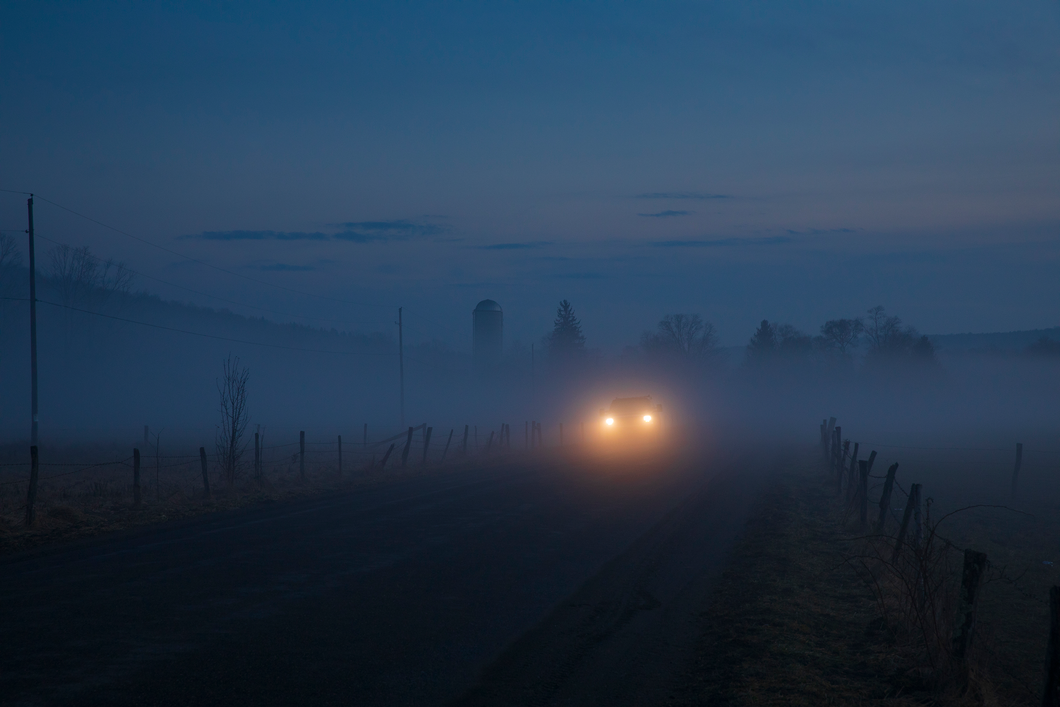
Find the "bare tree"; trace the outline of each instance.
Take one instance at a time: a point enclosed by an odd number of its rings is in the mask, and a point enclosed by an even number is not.
[[[217,455],[228,487],[234,486],[236,471],[247,446],[243,439],[248,420],[247,399],[247,383],[249,376],[249,369],[240,363],[239,358],[230,356],[223,363],[224,377],[216,383],[220,399],[221,424],[218,428],[216,440]]]
[[[62,304],[70,307],[96,299],[103,301],[113,293],[127,294],[130,290],[133,282],[133,274],[123,262],[117,262],[111,259],[104,261],[92,254],[87,246],[76,248],[66,245],[58,245],[50,251],[50,276],[54,281]]]
[[[646,332],[642,335],[641,344],[646,353],[672,353],[688,358],[694,358],[713,354],[717,344],[716,328],[710,322],[706,322],[697,314],[669,314],[659,321],[656,332]]]
[[[857,348],[860,342],[860,337],[864,330],[864,324],[860,318],[853,319],[840,319],[830,320],[820,327],[821,340],[826,347],[834,350],[843,355],[847,355]]]

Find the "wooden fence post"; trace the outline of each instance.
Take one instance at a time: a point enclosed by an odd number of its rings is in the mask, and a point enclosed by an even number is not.
[[[849,457],[850,447],[850,439],[844,440],[841,449],[841,461],[836,471],[836,476],[841,478],[844,472],[846,459]]]
[[[877,534],[882,532],[886,521],[886,514],[889,509],[895,476],[899,464],[896,461],[888,470],[881,498],[879,505],[880,511],[875,531]]]
[[[913,514],[914,507],[919,504],[921,484],[911,484],[898,535],[895,542],[895,547],[892,556],[892,564],[897,563],[908,531],[908,527]]]
[[[337,437],[338,469],[338,472],[340,479],[342,475],[342,438],[340,434]]]
[[[1023,448],[1022,443],[1017,443],[1016,448],[1016,457],[1011,484],[1011,496],[1015,498],[1017,491],[1018,476],[1021,468]]]
[[[859,447],[859,443],[855,442],[854,449],[849,466],[848,481],[848,501],[851,494],[851,488],[854,484],[854,480],[855,470],[858,465]],[[839,485],[841,486],[844,474],[844,470],[841,469],[838,476],[839,480]],[[841,488],[839,494],[842,495]]]
[[[25,520],[25,525],[30,528],[33,524],[35,519],[35,503],[36,499],[39,469],[39,456],[38,447],[35,445],[30,447],[31,464],[30,477],[27,499],[27,506]]]
[[[391,443],[386,453],[385,453],[380,466],[382,470],[385,470],[386,464],[391,454],[395,448],[395,443]]]
[[[415,427],[408,427],[407,439],[402,452],[401,463],[402,468],[406,467]]]
[[[426,465],[427,461],[429,447],[433,431],[433,427],[427,427],[426,430],[423,449],[423,455],[422,464]]]
[[[140,453],[139,449],[134,448],[133,453],[133,486],[134,506],[139,508],[142,504],[141,487],[141,478],[140,474],[141,464]]]
[[[1060,586],[1053,586],[1050,590],[1049,594],[1050,616],[1049,633],[1046,662],[1045,688],[1042,703],[1043,707],[1060,707]]]
[[[822,422],[820,426],[820,446],[822,454],[822,460],[827,461],[827,455],[826,420],[822,419]]]
[[[200,447],[199,454],[204,487],[204,498],[210,498],[211,494],[210,490],[208,474],[207,459],[206,452],[204,447]]]
[[[469,425],[465,424],[465,428],[463,437],[463,441],[462,452],[465,457],[467,455],[467,451],[469,431]]]
[[[859,488],[860,504],[860,524],[862,528],[867,527],[868,497],[868,479],[869,477],[868,462],[863,463],[859,462],[860,478]]]
[[[299,452],[300,477],[305,480],[305,432],[300,430]]]
[[[454,429],[451,428],[451,430],[441,458],[440,463],[444,463],[445,459],[453,437]]]
[[[836,421],[836,417],[830,417],[828,421],[827,433],[828,439],[826,450],[829,459],[830,458],[835,455],[831,445],[834,440],[834,430]]]
[[[842,443],[841,426],[835,426],[834,431],[833,454],[832,469],[833,473],[840,473],[843,466]]]
[[[979,591],[987,564],[987,555],[967,548],[964,552],[964,559],[957,615],[953,633],[953,654],[958,666],[958,681],[962,686],[968,681],[968,666],[967,659],[974,635]]]

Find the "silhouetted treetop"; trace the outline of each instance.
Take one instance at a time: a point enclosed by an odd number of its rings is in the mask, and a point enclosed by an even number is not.
[[[553,330],[546,340],[549,354],[559,358],[564,358],[583,353],[585,349],[585,340],[580,323],[570,302],[563,299],[559,304]]]

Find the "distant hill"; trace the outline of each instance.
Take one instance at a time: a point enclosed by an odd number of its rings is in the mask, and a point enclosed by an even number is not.
[[[992,333],[968,333],[928,336],[939,352],[987,352],[991,351],[1004,352],[1023,351],[1028,346],[1044,337],[1056,341],[1060,341],[1060,326],[1054,328]]]

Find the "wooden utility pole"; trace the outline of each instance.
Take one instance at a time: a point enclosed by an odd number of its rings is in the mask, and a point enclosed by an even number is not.
[[[400,423],[401,427],[405,427],[404,383],[403,354],[403,325],[402,312],[403,308],[399,306],[398,311],[399,317],[398,321],[399,335],[399,365],[400,387]]]
[[[35,268],[34,226],[33,215],[33,201],[32,193],[27,201],[28,213],[29,294],[30,324],[31,374],[31,412],[32,418],[30,443],[32,447],[38,446],[38,381],[37,348],[36,301]]]

